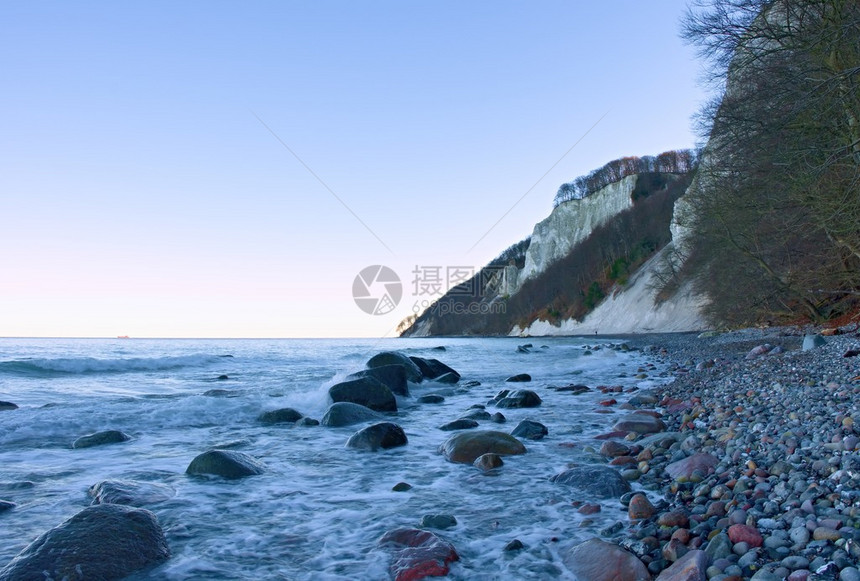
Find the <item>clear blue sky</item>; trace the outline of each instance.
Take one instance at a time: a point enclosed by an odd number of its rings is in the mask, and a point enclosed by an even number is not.
[[[270,1],[230,2],[3,2],[0,6],[0,125],[4,137],[0,143],[0,336],[134,336],[239,337],[382,336],[412,310],[412,271],[415,266],[480,266],[528,233],[548,213],[558,185],[620,156],[650,154],[694,145],[689,118],[704,98],[697,84],[699,64],[676,36],[685,1],[567,2]],[[370,264],[388,264],[404,281],[404,298],[396,312],[376,317],[361,312],[352,301],[352,282],[359,270]],[[389,251],[272,136],[254,115],[259,116],[393,252]],[[488,234],[491,227],[608,110],[604,119]]]

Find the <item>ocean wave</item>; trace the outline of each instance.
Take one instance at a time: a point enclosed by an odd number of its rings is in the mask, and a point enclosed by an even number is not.
[[[104,359],[87,357],[79,358],[29,359],[4,361],[0,361],[0,374],[24,376],[38,376],[135,372],[167,370],[190,367],[201,367],[219,361],[223,361],[222,356],[198,354],[194,355],[156,357],[154,358],[134,358]]]

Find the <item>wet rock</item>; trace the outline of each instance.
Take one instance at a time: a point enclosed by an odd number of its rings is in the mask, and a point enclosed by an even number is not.
[[[490,420],[495,423],[506,423],[506,417],[500,412],[495,412],[490,416]]]
[[[438,383],[450,385],[457,384],[460,379],[460,375],[454,372],[449,372],[438,377],[433,380]]]
[[[638,493],[633,495],[628,506],[628,515],[631,520],[636,520],[647,519],[654,515],[655,509],[653,505],[643,493]]]
[[[645,581],[650,580],[651,576],[643,563],[636,556],[614,544],[595,538],[579,544],[561,555],[565,565],[576,577],[580,581]]]
[[[509,377],[504,381],[509,382],[529,382],[532,380],[531,375],[524,373]]]
[[[485,420],[490,420],[492,416],[490,413],[483,409],[475,409],[462,415],[460,419]]]
[[[504,465],[503,459],[498,454],[492,453],[486,453],[475,459],[473,465],[483,471],[487,471],[499,468]]]
[[[453,435],[440,446],[439,450],[450,462],[471,464],[481,455],[489,453],[501,455],[517,455],[526,453],[526,448],[519,440],[508,434],[496,431],[468,431]]]
[[[374,451],[381,449],[388,449],[405,445],[408,443],[407,438],[402,428],[396,424],[389,422],[382,422],[366,427],[352,435],[345,445],[350,448]]]
[[[440,514],[423,515],[421,522],[422,527],[444,530],[451,528],[457,525],[457,519],[452,515]]]
[[[0,401],[0,411],[6,411],[18,409],[17,405],[11,402],[5,401]]]
[[[715,456],[705,453],[697,453],[678,461],[668,464],[665,469],[667,474],[673,479],[681,481],[686,481],[691,480],[696,473],[703,477],[713,472],[719,461]]]
[[[405,492],[411,490],[413,486],[405,482],[399,482],[392,487],[392,491],[397,492]]]
[[[0,500],[0,513],[10,510],[11,510],[17,506],[16,503],[10,501],[4,500]]]
[[[320,421],[313,418],[308,417],[304,417],[295,422],[295,425],[301,427],[311,427],[320,425]]]
[[[394,581],[414,581],[432,576],[446,576],[449,571],[449,563],[457,561],[459,557],[454,547],[449,543],[431,532],[418,529],[397,529],[387,533],[379,540],[378,545],[391,553],[392,561],[389,570]]]
[[[617,498],[631,489],[629,483],[615,470],[605,466],[585,465],[572,468],[552,477],[551,481],[558,484],[562,484],[573,487],[585,493],[598,498]]]
[[[72,448],[78,449],[124,442],[130,440],[130,436],[119,430],[106,430],[79,437],[72,445]]]
[[[728,536],[732,543],[745,543],[750,547],[758,547],[762,546],[763,542],[762,536],[756,528],[745,524],[732,524],[728,530]]]
[[[628,456],[631,452],[631,448],[623,443],[612,440],[607,440],[600,446],[599,454],[603,456],[612,458],[620,456]]]
[[[333,385],[329,390],[329,395],[333,402],[349,402],[359,404],[376,411],[387,412],[397,412],[397,404],[394,395],[388,387],[373,377],[364,377]]]
[[[548,435],[548,430],[546,426],[538,422],[526,419],[521,421],[512,431],[511,435],[515,437],[535,440],[539,440]]]
[[[406,379],[414,383],[420,383],[423,379],[423,375],[420,369],[412,359],[402,353],[396,352],[382,352],[371,358],[366,364],[366,368],[375,368],[388,365],[399,365],[403,367],[406,374]]]
[[[382,415],[365,406],[350,402],[338,402],[329,406],[321,420],[321,425],[329,427],[339,427],[351,425],[359,423],[381,419]]]
[[[707,556],[704,551],[698,550],[694,550],[688,552],[677,560],[668,568],[661,572],[656,581],[705,581],[708,579],[706,572],[709,561]]]
[[[283,408],[264,412],[257,418],[261,423],[270,424],[288,423],[293,424],[302,418],[304,415],[292,408]]]
[[[419,357],[410,357],[411,361],[416,364],[425,379],[440,381],[443,376],[450,375],[450,378],[446,379],[445,382],[456,383],[460,380],[460,374],[447,365],[436,359],[427,359]],[[454,377],[457,380],[451,381]]]
[[[507,552],[511,552],[521,550],[525,548],[523,543],[517,539],[513,539],[504,546],[503,551]]]
[[[211,475],[218,476],[228,479],[237,479],[249,476],[262,474],[265,470],[265,465],[249,455],[238,451],[217,449],[205,452],[194,458],[186,470],[187,475]]]
[[[666,425],[660,419],[647,414],[639,413],[634,413],[624,417],[613,426],[613,431],[628,432],[636,432],[640,434],[648,434],[661,432],[666,429]]]
[[[532,408],[540,406],[542,402],[540,397],[534,391],[528,390],[516,390],[512,392],[505,390],[499,393],[506,394],[501,397],[497,395],[496,404],[498,408]]]
[[[439,427],[440,430],[447,431],[451,431],[469,429],[477,428],[479,425],[477,421],[471,419],[461,418],[456,420],[449,422]]]
[[[93,499],[93,504],[118,504],[143,507],[166,501],[174,497],[176,493],[175,489],[165,484],[145,482],[132,480],[104,480],[90,487],[88,493]]]
[[[122,579],[137,571],[160,563],[169,558],[170,552],[163,532],[154,514],[147,510],[114,504],[102,504],[88,507],[58,526],[43,534],[31,543],[0,571],[0,579],[6,581],[56,579],[76,580],[91,579],[109,581]]]
[[[443,396],[436,394],[427,394],[420,397],[415,400],[419,403],[428,404],[438,404],[442,403],[446,400]]]
[[[345,379],[359,379],[365,377],[371,377],[379,381],[388,387],[394,395],[409,396],[409,391],[407,381],[407,373],[404,365],[395,364],[393,365],[383,365],[364,370],[351,374]]]
[[[689,517],[683,509],[677,509],[660,514],[657,520],[657,525],[665,527],[686,527],[689,523]]]

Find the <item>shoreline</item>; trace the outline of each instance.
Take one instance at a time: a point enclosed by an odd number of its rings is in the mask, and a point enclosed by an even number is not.
[[[804,330],[785,327],[735,331],[703,337],[684,333],[623,337],[632,346],[641,348],[667,366],[676,380],[649,390],[660,402],[655,406],[637,404],[636,409],[656,409],[667,427],[662,436],[638,437],[602,454],[615,464],[632,464],[643,473],[637,481],[651,501],[636,499],[629,505],[629,518],[621,519],[624,531],[603,540],[616,543],[635,556],[659,579],[713,579],[720,581],[743,579],[800,581],[807,579],[860,580],[860,438],[860,357],[843,357],[850,350],[860,348],[857,330],[825,338],[826,344],[803,352]],[[606,559],[619,558],[614,547],[606,547]],[[582,579],[597,578],[579,570]]]

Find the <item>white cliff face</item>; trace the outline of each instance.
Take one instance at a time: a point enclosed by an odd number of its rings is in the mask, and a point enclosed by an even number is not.
[[[519,274],[516,286],[517,290],[527,280],[533,278],[546,270],[549,266],[567,255],[574,246],[584,240],[597,227],[603,224],[622,211],[633,206],[631,195],[636,185],[638,175],[632,175],[610,185],[581,200],[573,200],[563,203],[556,207],[548,217],[535,226],[526,255],[524,268]]]
[[[704,302],[702,297],[694,294],[691,282],[684,283],[672,297],[662,302],[656,302],[658,282],[655,278],[655,273],[672,249],[671,243],[640,268],[627,285],[609,296],[580,322],[573,319],[563,320],[558,326],[543,320],[536,321],[523,330],[516,326],[509,335],[516,336],[535,336],[656,333],[696,331],[706,329],[707,325],[700,312]]]

